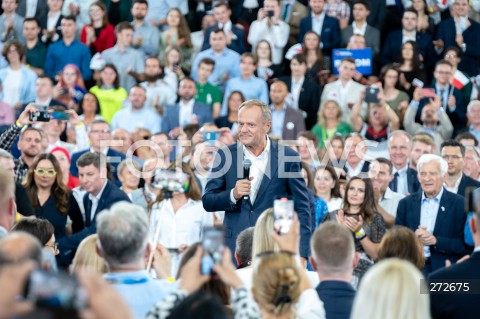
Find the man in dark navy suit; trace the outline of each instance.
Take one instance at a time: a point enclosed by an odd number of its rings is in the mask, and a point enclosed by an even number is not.
[[[94,120],[91,125],[90,129],[88,133],[91,144],[91,148],[80,151],[72,154],[72,159],[70,168],[70,172],[73,176],[78,177],[78,169],[76,163],[79,158],[84,154],[90,152],[97,152],[102,153],[111,159],[110,164],[113,170],[113,176],[117,184],[121,184],[120,183],[117,176],[116,169],[119,163],[126,158],[125,154],[119,152],[109,147],[105,147],[101,143],[112,139],[111,134],[110,125],[106,121],[102,120]]]
[[[217,23],[213,26],[207,28],[205,32],[203,45],[202,46],[202,51],[210,48],[210,44],[209,41],[211,32],[216,29],[223,29],[227,38],[227,47],[230,49],[235,51],[240,54],[244,53],[246,51],[245,46],[245,36],[244,31],[233,24],[230,18],[231,14],[231,11],[226,2],[220,2],[213,7],[213,12]]]
[[[341,41],[341,36],[339,22],[336,18],[330,17],[325,14],[324,10],[325,0],[310,0],[309,5],[311,9],[311,15],[301,20],[300,24],[299,43],[302,43],[306,32],[312,30],[320,35],[322,52],[327,55],[331,55],[332,49],[340,47]]]
[[[478,293],[478,282],[480,282],[480,211],[477,210],[469,221],[469,227],[472,233],[475,247],[473,253],[469,259],[449,267],[440,269],[430,274],[428,278],[429,283],[443,283],[447,282],[461,284],[464,290],[464,282],[469,286],[469,289],[475,289]],[[450,293],[446,294],[430,294],[431,308],[432,319],[449,318],[474,319],[478,318],[478,311],[475,311],[475,306],[478,301],[478,294],[459,293],[455,294]]]
[[[466,0],[455,0],[451,8],[454,14],[455,18],[451,17],[441,22],[438,29],[436,40],[434,41],[435,49],[438,54],[443,54],[444,50],[452,46],[459,47],[462,51],[462,57],[458,69],[469,74],[470,76],[474,76],[479,73],[478,64],[478,60],[480,57],[480,24],[477,22],[469,18],[469,2]]]
[[[448,164],[448,172],[444,180],[444,185],[447,190],[462,196],[465,197],[467,189],[471,187],[476,188],[480,188],[480,182],[462,173],[465,162],[464,163],[465,150],[465,146],[459,142],[452,140],[448,140],[441,144],[441,156]]]
[[[426,87],[424,88],[432,88],[435,90],[435,94],[440,97],[442,107],[448,116],[454,128],[453,136],[456,136],[461,130],[465,128],[467,121],[466,113],[467,113],[464,103],[463,93],[455,88],[450,84],[450,80],[453,75],[453,68],[449,61],[441,60],[436,63],[434,72],[435,84],[434,86]],[[420,118],[424,105],[429,104],[429,98],[424,98],[419,101],[416,117],[416,121],[420,123]]]
[[[417,176],[417,170],[410,168],[408,161],[412,148],[412,143],[410,135],[406,132],[402,130],[397,130],[391,134],[388,143],[388,148],[391,161],[393,165],[393,178],[389,185],[390,189],[401,194],[406,195],[419,191],[420,187]]]
[[[464,210],[464,198],[448,191],[443,187],[443,179],[448,170],[448,163],[437,155],[431,154],[421,156],[417,164],[418,177],[423,190],[406,197],[399,202],[395,224],[405,226],[413,230],[423,245],[425,260],[424,275],[428,277],[429,273],[445,266],[446,260],[454,262],[467,253],[467,249],[464,243],[464,229],[466,217]]]
[[[413,41],[417,43],[421,57],[421,59],[426,65],[430,64],[431,56],[433,48],[432,40],[431,36],[425,33],[416,31],[418,16],[417,12],[412,8],[410,9],[406,9],[403,15],[402,22],[402,29],[390,33],[386,39],[381,56],[382,65],[388,64],[396,62],[400,62],[402,45],[407,41]]]
[[[271,112],[268,106],[257,100],[248,100],[241,105],[238,112],[238,134],[239,142],[220,149],[217,154],[202,199],[205,210],[210,212],[225,211],[224,221],[226,242],[231,251],[235,251],[235,242],[239,233],[249,227],[254,226],[258,218],[264,210],[273,206],[274,198],[289,197],[294,200],[294,208],[300,222],[301,228],[300,254],[305,259],[309,257],[309,242],[311,235],[310,223],[311,219],[308,194],[305,182],[301,174],[301,163],[298,154],[290,148],[279,144],[269,139],[267,134],[271,126]],[[249,179],[243,177],[243,164],[246,159],[250,160],[252,164],[250,170]]]
[[[310,259],[313,268],[317,271],[320,281],[319,285],[316,288],[318,294],[324,305],[326,317],[330,319],[349,319],[355,295],[355,290],[350,283],[352,279],[353,268],[356,268],[360,255],[355,250],[355,245],[352,234],[345,226],[332,221],[330,221],[321,225],[312,235],[311,244],[312,257]]]
[[[60,253],[60,263],[67,265],[81,241],[89,235],[96,233],[96,221],[97,217],[103,210],[111,207],[114,203],[122,201],[130,202],[129,197],[113,183],[107,179],[107,175],[106,168],[102,162],[106,160],[105,156],[99,153],[93,152],[86,152],[76,161],[76,166],[78,166],[80,185],[86,192],[83,198],[84,215],[82,213],[76,200],[70,201],[68,213],[72,223],[72,229],[74,233],[72,236],[63,238],[58,241]]]
[[[370,162],[365,160],[365,155],[367,151],[367,147],[365,144],[365,138],[361,135],[357,133],[351,133],[346,137],[345,144],[345,149],[348,153],[345,165],[343,167],[344,172],[350,178],[356,176],[362,177],[367,177],[369,169]]]

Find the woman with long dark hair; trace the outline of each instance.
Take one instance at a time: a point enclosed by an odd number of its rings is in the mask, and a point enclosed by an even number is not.
[[[398,69],[393,64],[388,64],[381,69],[380,80],[382,84],[385,100],[388,104],[396,113],[400,120],[400,123],[403,123],[403,117],[407,107],[410,100],[408,94],[403,91],[398,89],[399,85],[399,81],[400,73]]]
[[[29,168],[27,175],[23,184],[28,194],[36,216],[40,218],[44,218],[51,222],[55,229],[55,238],[59,239],[66,235],[66,228],[68,205],[70,195],[68,190],[63,181],[63,174],[60,166],[55,156],[49,153],[44,153],[37,156],[32,164]]]
[[[331,62],[329,57],[323,55],[320,46],[320,36],[316,32],[312,31],[307,31],[304,36],[302,46],[302,53],[305,55],[307,64],[307,69],[305,77],[314,82],[320,85],[324,85],[330,73],[330,66]]]
[[[358,264],[354,271],[353,275],[358,283],[367,270],[371,267],[378,258],[379,244],[386,231],[386,225],[383,219],[377,212],[377,204],[375,200],[373,187],[370,179],[366,178],[352,177],[349,181],[346,186],[344,201],[342,209],[329,213],[327,220],[335,220],[339,223],[345,225],[352,233],[355,237],[355,243],[356,251],[360,253],[360,259]]]
[[[402,45],[401,50],[401,55],[400,62],[394,65],[400,70],[399,80],[400,88],[409,94],[409,98],[413,98],[413,92],[415,88],[412,84],[413,80],[416,78],[420,80],[426,84],[428,79],[423,63],[420,57],[419,47],[415,41],[407,41]]]

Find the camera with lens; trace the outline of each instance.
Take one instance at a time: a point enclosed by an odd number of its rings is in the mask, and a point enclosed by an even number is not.
[[[48,110],[47,106],[44,106],[36,105],[37,110],[36,112],[30,113],[29,118],[30,121],[37,122],[49,122],[50,120],[50,114],[48,111]]]
[[[180,171],[173,170],[157,169],[152,179],[151,184],[153,188],[162,190],[166,198],[170,197],[173,192],[177,192],[182,193],[188,191],[189,186],[189,182],[188,175]]]

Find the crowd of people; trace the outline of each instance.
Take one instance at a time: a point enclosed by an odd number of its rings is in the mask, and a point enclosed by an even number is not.
[[[45,312],[31,292],[22,291],[32,274],[43,272],[51,276],[71,275],[86,293],[88,301],[83,307],[62,306],[85,317],[113,318],[477,318],[472,306],[480,273],[480,0],[251,0],[235,1],[203,0],[2,0],[0,20],[0,297],[0,319],[27,317]],[[281,198],[294,201],[286,232],[274,231],[279,214],[273,203]],[[222,233],[218,250],[212,253],[213,231]],[[439,291],[444,283],[459,285],[457,290]],[[60,305],[50,303],[47,312]]]

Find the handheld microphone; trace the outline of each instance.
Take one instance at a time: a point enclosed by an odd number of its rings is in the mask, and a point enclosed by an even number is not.
[[[250,168],[252,164],[252,161],[249,159],[244,159],[243,166],[243,178],[245,179],[249,179],[250,175]],[[245,195],[243,198],[243,200],[244,202],[248,202],[249,198],[249,195]]]

